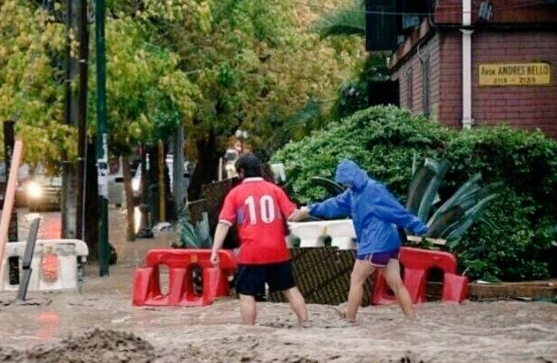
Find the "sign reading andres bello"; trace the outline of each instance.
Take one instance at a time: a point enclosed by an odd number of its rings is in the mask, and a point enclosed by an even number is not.
[[[538,62],[536,63],[507,63],[479,64],[478,74],[480,86],[546,86],[551,85],[551,68],[550,63]]]

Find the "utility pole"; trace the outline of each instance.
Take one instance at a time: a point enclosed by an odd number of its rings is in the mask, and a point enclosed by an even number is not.
[[[77,127],[78,111],[78,97],[77,93],[72,86],[78,75],[78,59],[72,56],[70,51],[71,47],[71,43],[70,32],[79,35],[80,31],[79,21],[80,3],[73,0],[67,0],[66,5],[66,29],[68,33],[66,40],[65,97],[65,119],[68,126]],[[77,165],[68,160],[69,155],[64,155],[62,165],[62,200],[61,204],[62,224],[62,238],[77,238],[77,178]]]
[[[78,127],[78,154],[77,177],[76,210],[76,239],[85,240],[84,204],[85,196],[85,176],[87,148],[86,132],[87,118],[87,105],[88,73],[89,43],[87,0],[79,0],[80,4],[79,11],[79,28],[78,37],[80,45],[79,50],[79,78],[78,101],[78,117],[77,121]]]
[[[106,126],[106,83],[105,60],[105,4],[104,0],[96,0],[96,59],[97,81],[97,147],[96,151],[98,176],[98,188],[100,215],[99,232],[99,258],[100,276],[109,276],[109,255],[108,232],[108,152]]]

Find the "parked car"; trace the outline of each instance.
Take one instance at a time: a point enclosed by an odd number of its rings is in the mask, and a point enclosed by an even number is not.
[[[122,206],[124,199],[125,201],[124,192],[123,172],[122,163],[122,159],[121,157],[115,162],[110,163],[109,168],[109,173],[107,177],[108,195],[108,200],[109,204],[113,204],[117,207]]]
[[[142,180],[141,175],[141,162],[137,167],[137,168],[131,182],[134,200],[139,200],[141,193],[141,184]],[[186,190],[189,185],[191,174],[194,168],[194,163],[190,161],[186,160],[184,163],[184,186]],[[170,186],[171,192],[173,185],[173,154],[168,154],[165,160],[169,175]],[[148,157],[146,167],[149,168]]]
[[[31,210],[59,210],[61,205],[62,183],[62,178],[57,175],[49,175],[42,164],[38,164],[30,176],[22,180],[16,191],[16,206],[26,206]]]
[[[110,204],[114,204],[116,207],[120,207],[124,204],[125,200],[125,194],[123,173],[122,158],[120,157],[117,162],[115,161],[110,164],[109,176],[107,176],[108,192],[108,199]],[[133,178],[135,174],[138,163],[137,161],[133,161],[130,166],[130,172],[132,179],[132,190],[133,188]]]

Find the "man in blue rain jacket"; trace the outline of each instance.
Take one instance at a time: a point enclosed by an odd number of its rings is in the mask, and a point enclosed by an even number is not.
[[[344,314],[347,320],[354,321],[363,296],[363,287],[366,280],[377,269],[382,270],[387,283],[394,293],[405,315],[410,318],[414,318],[415,314],[409,294],[401,279],[398,257],[401,242],[395,226],[404,227],[417,235],[421,235],[428,231],[426,225],[402,206],[382,184],[368,177],[366,173],[355,162],[348,160],[341,160],[338,165],[335,176],[336,182],[349,188],[341,194],[319,203],[304,207],[303,212],[308,213],[314,216],[328,218],[351,217],[355,228],[357,239],[357,256],[351,276],[351,280],[347,306]]]

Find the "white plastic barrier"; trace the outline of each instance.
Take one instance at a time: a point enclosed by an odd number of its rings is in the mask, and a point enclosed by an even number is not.
[[[36,291],[78,289],[83,275],[83,268],[88,255],[88,248],[84,241],[72,239],[54,239],[52,240],[37,240],[35,247],[31,265],[32,270],[28,288],[29,291]],[[10,257],[18,256],[19,281],[22,282],[23,272],[22,265],[26,242],[11,242],[6,244],[6,252],[2,262],[3,266],[2,270],[3,274],[0,281],[0,291],[15,291],[19,289],[19,284],[10,284],[10,270],[8,261]],[[56,259],[52,258],[49,262],[49,271],[45,271],[43,267],[43,259],[49,254],[54,254]]]
[[[299,237],[301,241],[300,247],[323,247],[323,240],[322,236],[330,236],[332,240],[331,246],[341,249],[355,249],[356,247],[355,242],[356,236],[352,221],[351,219],[346,219],[342,220],[319,221],[305,222],[289,222],[288,225],[291,235]]]

